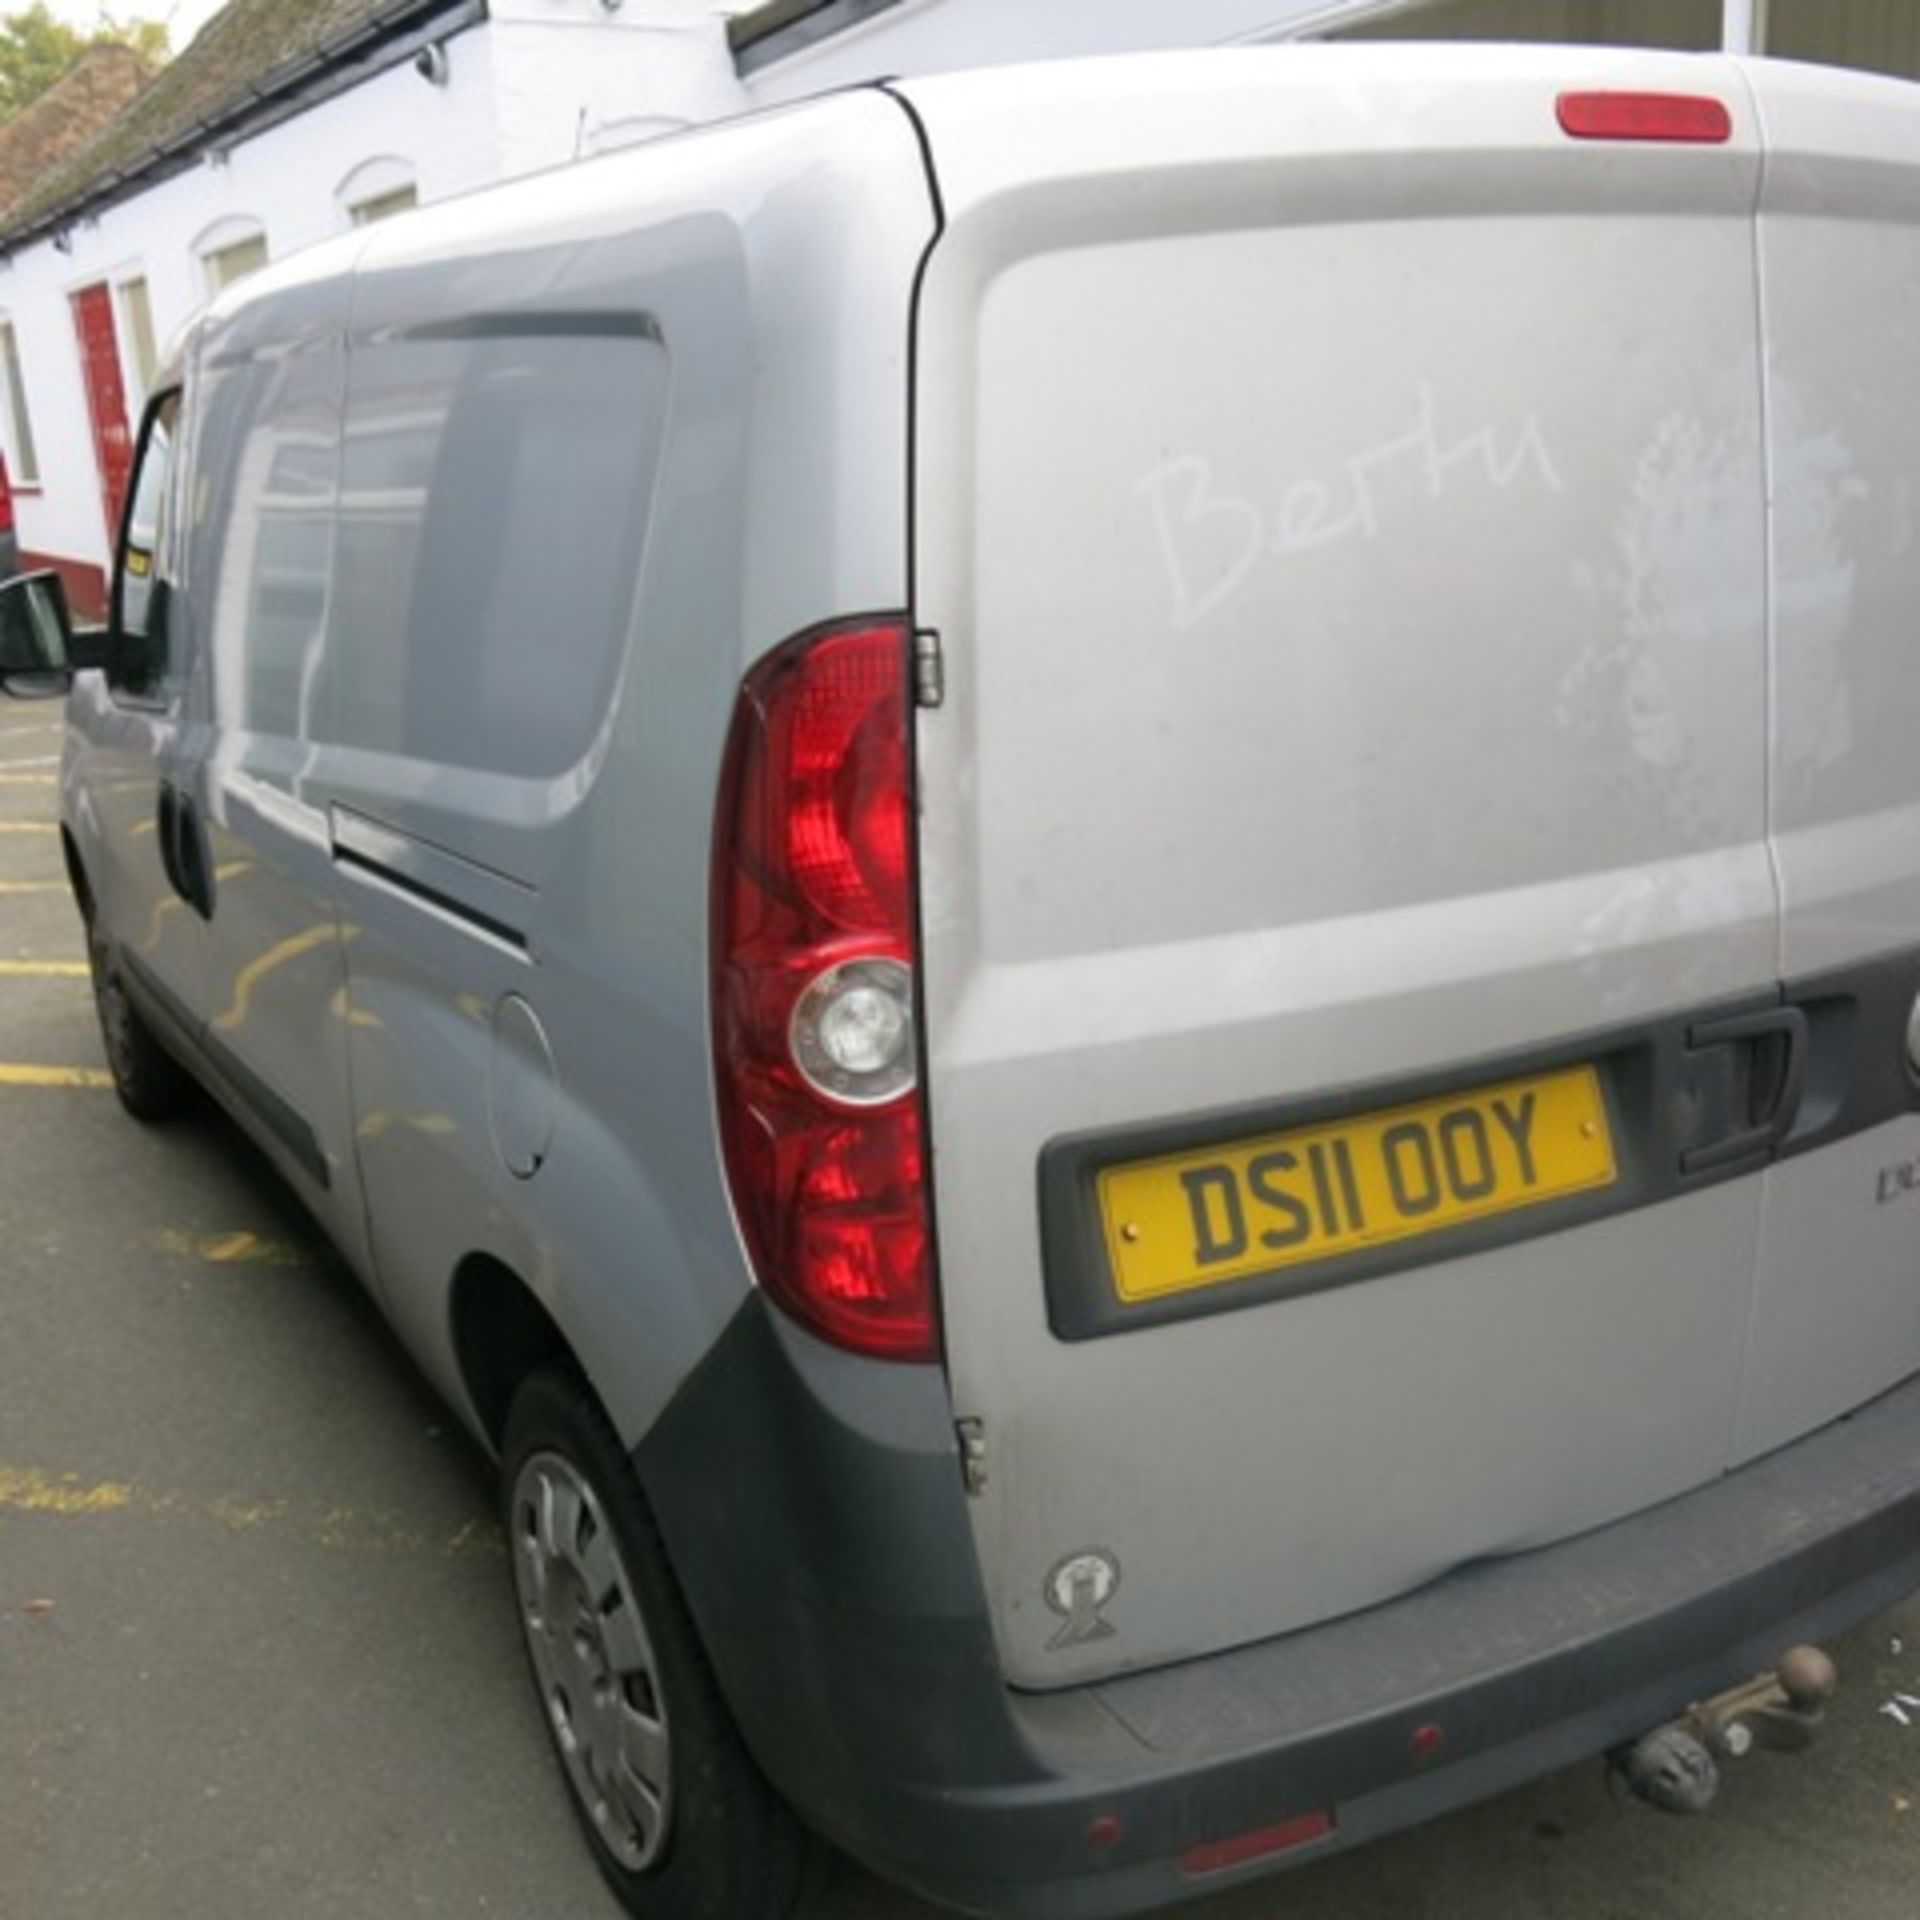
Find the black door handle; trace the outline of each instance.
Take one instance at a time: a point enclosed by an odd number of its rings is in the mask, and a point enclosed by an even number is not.
[[[159,788],[155,824],[161,867],[170,886],[183,900],[189,897],[182,877],[179,860],[179,796],[170,782],[163,781]]]
[[[194,801],[169,782],[161,783],[157,820],[162,866],[173,889],[201,918],[211,920],[214,905],[213,882],[205,828]]]
[[[1737,1075],[1745,1109],[1738,1124],[1684,1151],[1680,1160],[1683,1174],[1704,1171],[1770,1152],[1785,1137],[1794,1122],[1805,1086],[1809,1037],[1808,1019],[1801,1008],[1782,1004],[1698,1023],[1688,1031],[1688,1052],[1702,1056],[1726,1050],[1744,1071]]]
[[[203,920],[211,920],[214,908],[214,885],[206,830],[197,805],[189,796],[179,795],[179,865],[186,884],[184,891],[189,903]]]

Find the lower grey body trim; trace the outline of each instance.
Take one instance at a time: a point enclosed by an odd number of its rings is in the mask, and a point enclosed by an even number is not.
[[[1463,1569],[1406,1598],[1295,1635],[1090,1687],[1030,1696],[1006,1688],[994,1658],[938,1371],[854,1361],[793,1332],[756,1295],[635,1456],[724,1687],[761,1764],[808,1818],[851,1853],[939,1901],[1026,1920],[1111,1920],[1232,1879],[1190,1880],[1177,1863],[1187,1849],[1325,1810],[1338,1822],[1328,1839],[1239,1871],[1255,1875],[1408,1825],[1629,1739],[1775,1661],[1796,1641],[1838,1633],[1920,1587],[1920,1381],[1700,1491],[1564,1544]]]

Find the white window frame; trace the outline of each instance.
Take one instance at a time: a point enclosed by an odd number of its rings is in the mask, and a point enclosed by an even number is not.
[[[31,398],[27,387],[18,321],[11,311],[0,310],[0,330],[4,330],[6,344],[0,348],[0,444],[4,445],[9,483],[15,491],[38,492],[43,488],[43,472],[33,428]],[[33,457],[23,459],[23,451]]]
[[[221,257],[258,241],[264,253],[263,265],[272,258],[265,222],[256,216],[236,214],[223,217],[202,231],[192,244],[191,250],[199,266],[203,290],[210,299],[243,274],[222,280],[216,263]]]
[[[1729,53],[1748,55],[1763,51],[1767,40],[1767,0],[1724,0],[1722,48]]]
[[[380,154],[361,161],[342,178],[334,192],[344,226],[363,225],[401,209],[381,206],[404,193],[412,193],[414,206],[419,204],[419,184],[415,164],[399,155]]]
[[[108,276],[111,286],[117,339],[130,421],[137,421],[144,411],[151,389],[151,379],[159,372],[163,347],[154,321],[152,278],[141,261],[120,266]],[[137,285],[145,290],[147,344],[151,349],[151,367],[142,367],[137,328],[134,324],[129,289]]]

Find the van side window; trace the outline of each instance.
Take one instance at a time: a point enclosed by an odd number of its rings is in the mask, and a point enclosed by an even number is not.
[[[161,698],[179,681],[181,652],[174,635],[177,576],[172,495],[180,396],[177,389],[159,397],[150,407],[144,427],[115,569],[113,627],[126,643],[109,678],[115,690],[143,698]]]
[[[194,534],[193,578],[202,583],[211,693],[218,725],[291,739],[313,738],[316,693],[325,643],[345,356],[331,346],[307,345],[301,351],[268,357],[226,351],[207,369],[195,463],[217,486],[217,504]]]
[[[609,709],[637,602],[650,503],[665,435],[668,364],[662,345],[636,328],[542,332],[533,320],[524,334],[370,344],[354,354],[343,459],[330,631],[328,738],[341,744],[508,775],[548,778],[586,755]]]

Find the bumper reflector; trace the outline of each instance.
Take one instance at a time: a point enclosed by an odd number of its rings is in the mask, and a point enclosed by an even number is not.
[[[1273,1855],[1325,1839],[1336,1831],[1335,1815],[1330,1809],[1298,1816],[1290,1821],[1223,1840],[1198,1845],[1180,1854],[1178,1864],[1185,1875],[1195,1878],[1216,1874]]]

